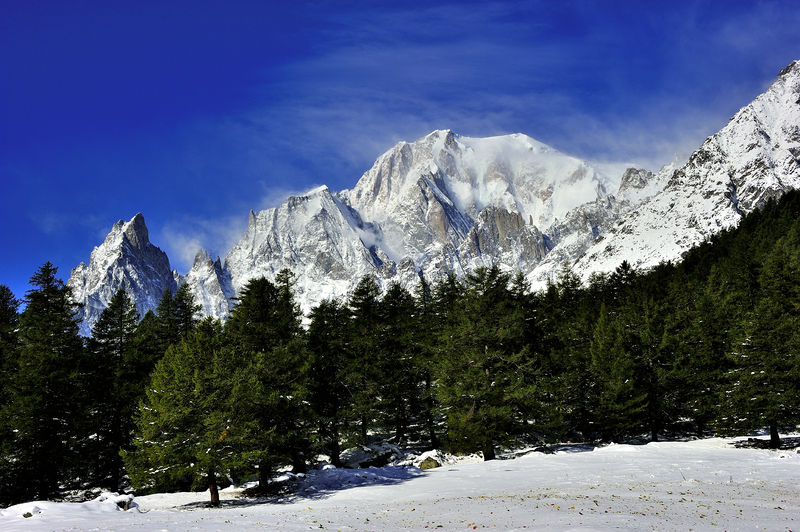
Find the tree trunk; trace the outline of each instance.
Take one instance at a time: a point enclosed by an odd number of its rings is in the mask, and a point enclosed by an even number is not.
[[[259,490],[262,494],[266,493],[267,487],[269,483],[271,471],[270,464],[266,461],[262,461],[259,465],[258,470]]]
[[[366,414],[362,414],[360,419],[360,423],[361,441],[362,445],[367,445],[368,434],[367,433],[367,423]]]
[[[122,467],[120,452],[123,446],[121,425],[122,423],[120,413],[121,406],[115,396],[114,407],[113,405],[112,427],[113,433],[110,447],[115,450],[110,458],[110,470],[109,489],[114,492],[119,491],[119,487]]]
[[[303,455],[295,446],[291,451],[292,467],[292,472],[296,474],[301,473],[307,473],[307,464]]]
[[[491,438],[487,438],[483,443],[483,451],[484,461],[487,461],[496,459],[496,456],[494,447],[493,442]]]
[[[330,456],[332,465],[338,468],[343,467],[340,458],[340,447],[338,426],[334,423],[331,429],[329,447],[330,445]]]
[[[425,385],[426,395],[425,399],[426,411],[425,415],[427,428],[429,435],[430,445],[432,449],[440,448],[440,442],[435,432],[435,428],[433,416],[433,402],[431,388],[431,381],[430,374],[426,371],[425,378]]]
[[[695,420],[696,432],[698,437],[702,438],[705,432],[705,420],[700,418],[696,419]]]
[[[773,422],[769,423],[770,438],[770,442],[769,447],[772,449],[776,449],[780,448],[781,442],[778,430],[777,424]]]
[[[397,445],[401,445],[405,434],[404,425],[403,421],[399,421],[395,425],[395,442]]]
[[[207,476],[207,481],[210,494],[210,506],[216,507],[220,505],[219,493],[217,484],[215,474],[213,470],[209,470]]]

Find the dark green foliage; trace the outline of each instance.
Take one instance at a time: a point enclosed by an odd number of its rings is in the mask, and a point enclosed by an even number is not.
[[[758,280],[759,290],[757,301],[744,324],[740,338],[731,354],[733,369],[730,374],[730,387],[727,396],[731,426],[752,429],[767,426],[770,430],[772,447],[779,446],[778,430],[781,426],[794,427],[800,417],[800,330],[800,223],[795,222],[787,235],[779,239],[766,258]]]
[[[258,470],[261,487],[265,489],[270,475],[277,467],[289,461],[295,471],[304,471],[310,442],[307,434],[308,418],[305,396],[305,386],[307,357],[301,331],[301,314],[294,298],[292,274],[284,269],[277,275],[275,284],[265,278],[251,280],[242,290],[236,306],[226,325],[226,335],[244,373],[229,397],[230,408],[238,417],[248,420],[241,439],[247,465]]]
[[[623,437],[632,433],[642,425],[642,414],[646,406],[646,396],[637,390],[634,362],[630,353],[626,350],[623,327],[618,319],[610,316],[603,305],[595,327],[590,349],[591,357],[589,368],[591,377],[590,386],[584,389],[589,402],[594,420],[592,430],[599,432],[602,441],[618,441]]]
[[[419,366],[419,351],[414,339],[417,329],[415,302],[411,294],[397,283],[393,283],[381,299],[379,306],[379,322],[377,334],[375,355],[377,370],[380,422],[383,427],[393,427],[395,441],[400,444],[406,438],[412,418],[421,411],[423,375]]]
[[[19,317],[18,310],[20,302],[15,297],[11,290],[6,285],[0,285],[0,408],[10,399],[7,387],[13,370],[13,366],[16,362],[18,346],[18,333]]]
[[[127,470],[135,488],[149,491],[166,490],[178,487],[186,489],[196,485],[210,488],[212,504],[218,504],[217,476],[240,463],[240,454],[235,444],[239,442],[240,420],[233,418],[228,411],[226,402],[237,374],[237,361],[229,348],[223,346],[221,325],[209,318],[175,345],[169,347],[163,358],[157,363],[136,418],[137,433],[134,450],[123,454]]]
[[[95,483],[114,491],[119,491],[122,472],[121,450],[130,448],[133,431],[133,414],[144,392],[146,381],[153,366],[149,357],[140,358],[135,337],[137,328],[138,316],[135,305],[127,293],[120,289],[112,298],[93,328],[89,346],[95,377],[92,388],[94,395],[90,418],[96,438],[92,439],[89,455],[97,461],[94,473]]]
[[[443,352],[439,370],[437,394],[440,402],[447,412],[449,446],[456,451],[482,450],[486,461],[495,458],[495,446],[520,431],[525,422],[520,414],[524,412],[527,395],[524,389],[528,360],[523,349],[521,320],[509,287],[509,276],[495,267],[490,269],[480,268],[467,276],[465,291],[447,320],[442,335]]]
[[[295,301],[292,286],[292,274],[284,269],[274,283],[263,277],[252,280],[245,285],[236,301],[236,307],[226,323],[226,332],[231,339],[240,349],[250,352],[267,352],[277,346],[285,344],[300,332],[301,313]]]
[[[377,358],[380,313],[379,304],[380,289],[372,277],[364,277],[359,283],[348,301],[348,306],[352,314],[350,335],[349,356],[346,367],[346,381],[350,396],[349,409],[350,417],[358,423],[357,439],[362,445],[367,443],[367,434],[375,419],[376,412],[374,406],[379,400],[379,366]]]
[[[26,307],[19,319],[19,344],[18,355],[10,376],[8,388],[11,397],[2,414],[3,425],[13,430],[12,440],[3,442],[4,486],[13,485],[15,491],[4,496],[6,502],[17,500],[44,499],[56,496],[62,486],[74,486],[76,478],[83,476],[81,452],[87,434],[82,432],[87,404],[85,400],[88,383],[86,359],[76,317],[77,306],[73,302],[70,289],[56,276],[58,270],[48,261],[35,273],[30,282],[33,288],[25,294]]]
[[[194,297],[188,284],[183,283],[173,295],[169,288],[165,289],[156,311],[157,321],[156,333],[157,351],[163,354],[169,346],[177,343],[191,333],[198,322],[198,314],[201,307],[195,303]]]
[[[307,374],[308,397],[317,427],[317,437],[322,452],[329,455],[333,465],[340,467],[340,448],[342,428],[346,420],[346,411],[350,398],[346,382],[346,371],[349,352],[350,311],[337,301],[325,300],[311,310],[307,341],[309,360]]]
[[[436,341],[440,333],[440,322],[437,317],[436,306],[432,287],[422,275],[415,291],[415,317],[414,324],[415,330],[412,336],[416,356],[415,365],[420,374],[422,381],[422,388],[420,396],[420,417],[431,448],[436,448],[440,446],[440,441],[437,435],[435,419],[435,393],[433,387],[433,376],[435,372],[437,357]]]
[[[12,377],[15,372],[18,354],[18,331],[19,319],[18,310],[20,302],[15,298],[11,290],[6,285],[0,285],[0,507],[12,501],[16,496],[13,484],[16,480],[15,475],[16,471],[9,459],[15,451],[13,426],[8,417],[10,415],[9,404],[13,398],[11,390]]]

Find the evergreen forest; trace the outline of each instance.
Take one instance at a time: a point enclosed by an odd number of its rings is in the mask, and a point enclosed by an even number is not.
[[[422,277],[412,292],[395,283],[382,291],[374,279],[364,277],[347,300],[325,300],[303,316],[295,299],[292,274],[284,269],[273,279],[252,279],[239,295],[226,323],[201,318],[188,286],[165,292],[156,310],[140,317],[128,293],[117,292],[87,338],[81,337],[71,292],[51,263],[44,264],[31,276],[30,288],[21,299],[0,284],[0,506],[30,500],[59,498],[95,487],[141,493],[210,488],[211,504],[218,503],[218,486],[257,478],[264,489],[278,470],[305,471],[320,454],[339,467],[342,449],[381,441],[443,449],[454,454],[479,452],[489,461],[503,448],[523,443],[570,441],[606,442],[768,431],[772,447],[780,446],[780,430],[795,430],[800,418],[800,192],[790,192],[688,252],[682,260],[639,273],[624,262],[611,274],[595,274],[585,285],[567,266],[542,290],[532,291],[522,275],[482,267],[461,278],[449,276],[432,283]]]

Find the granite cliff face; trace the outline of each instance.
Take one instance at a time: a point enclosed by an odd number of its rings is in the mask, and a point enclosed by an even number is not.
[[[587,163],[520,134],[486,138],[461,137],[449,130],[435,131],[414,142],[401,142],[383,154],[350,190],[335,192],[324,186],[287,199],[276,208],[250,213],[247,231],[222,261],[200,251],[190,272],[184,276],[170,271],[168,257],[149,242],[142,215],[114,225],[105,242],[93,251],[89,265],[79,264],[69,282],[84,305],[85,326],[90,327],[118,287],[133,293],[141,313],[155,307],[164,288],[188,282],[205,314],[225,319],[231,308],[231,299],[251,279],[261,276],[272,278],[284,267],[295,273],[297,294],[304,311],[325,298],[346,297],[364,275],[372,275],[383,288],[395,281],[413,288],[422,274],[432,281],[451,272],[461,275],[481,265],[524,272],[535,289],[543,286],[566,263],[586,278],[593,272],[614,270],[624,259],[641,269],[665,260],[679,260],[685,251],[713,233],[737,224],[741,216],[800,184],[800,61],[783,70],[768,90],[738,112],[721,131],[707,139],[685,164],[666,166],[656,173],[630,168],[621,177],[604,175]]]
[[[82,320],[82,333],[88,334],[102,312],[118,289],[122,288],[132,295],[140,316],[156,308],[165,289],[175,290],[176,285],[167,254],[151,243],[143,215],[139,212],[128,222],[120,220],[114,225],[102,244],[93,249],[88,265],[82,262],[73,270],[67,284],[72,288],[76,301],[83,305],[79,316]]]

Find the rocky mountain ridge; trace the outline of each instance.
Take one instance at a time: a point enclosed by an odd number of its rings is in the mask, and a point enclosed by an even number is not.
[[[786,68],[768,90],[738,112],[722,130],[706,140],[685,165],[670,165],[655,174],[643,169],[627,169],[613,194],[607,191],[616,180],[580,160],[569,156],[522,134],[483,138],[462,137],[449,130],[437,130],[414,142],[401,142],[379,157],[352,189],[335,192],[324,186],[290,198],[276,208],[250,213],[247,231],[221,261],[201,251],[186,276],[170,272],[167,256],[149,242],[142,215],[116,224],[104,243],[93,251],[89,265],[78,265],[69,282],[84,305],[86,324],[93,322],[118,286],[133,293],[140,311],[155,307],[163,287],[188,282],[205,314],[224,319],[231,307],[231,299],[250,279],[264,275],[270,278],[285,267],[296,275],[298,297],[305,311],[324,298],[346,296],[363,275],[372,275],[383,288],[395,281],[412,288],[422,274],[432,281],[451,272],[461,275],[477,267],[496,264],[505,269],[524,272],[534,287],[540,287],[566,263],[585,277],[595,271],[610,271],[625,259],[641,269],[679,258],[688,248],[715,232],[736,224],[740,216],[790,188],[800,188],[800,61]]]
[[[685,165],[672,172],[663,190],[644,199],[639,206],[617,224],[580,257],[575,266],[576,272],[612,271],[623,259],[636,268],[649,268],[664,260],[678,260],[691,248],[716,232],[737,225],[741,217],[790,189],[800,188],[800,61],[795,61],[782,71],[775,82],[752,102],[738,111],[719,132],[707,138]]]

